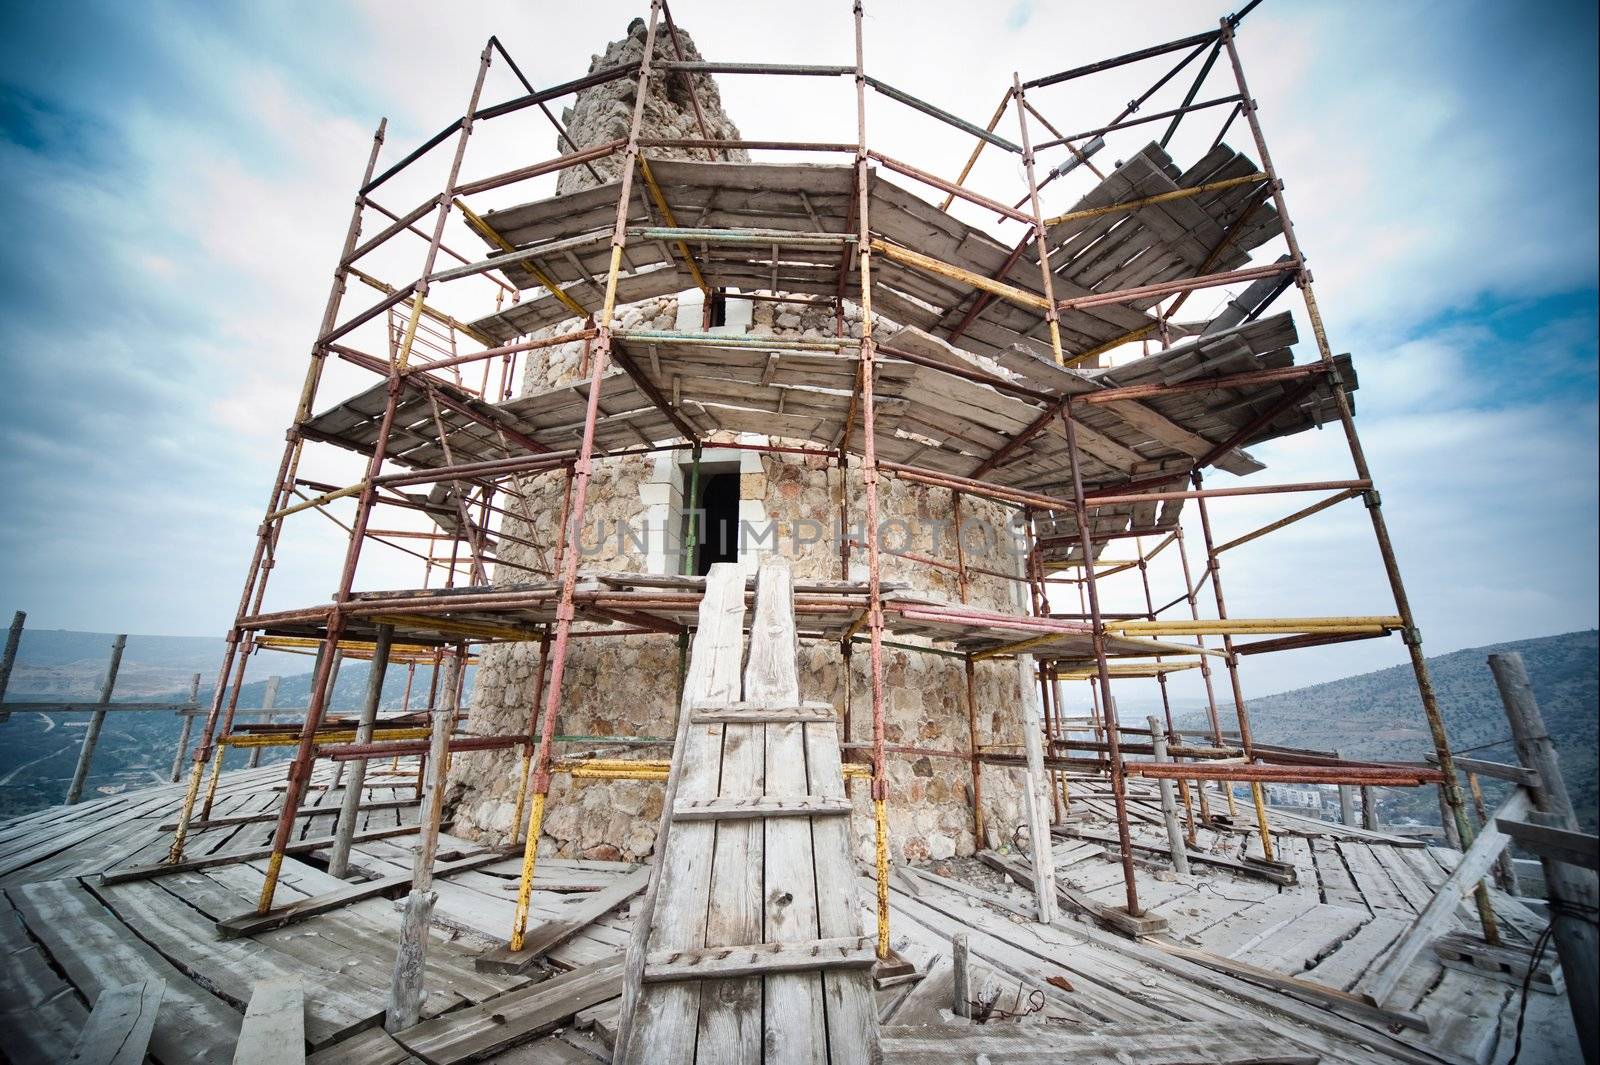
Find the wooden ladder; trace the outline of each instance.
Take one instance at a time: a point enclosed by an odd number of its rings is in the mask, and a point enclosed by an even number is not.
[[[616,1062],[814,1062],[818,1065],[881,1061],[871,975],[874,941],[862,932],[836,721],[831,705],[799,700],[791,574],[787,560],[775,557],[760,565],[747,666],[740,684],[745,584],[734,564],[711,567],[690,659],[650,885],[630,941],[615,1058]]]

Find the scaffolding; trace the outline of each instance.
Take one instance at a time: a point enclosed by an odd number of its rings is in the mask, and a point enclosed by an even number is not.
[[[597,461],[718,446],[822,458],[860,485],[865,543],[841,545],[838,581],[796,584],[795,609],[808,638],[868,654],[869,739],[853,743],[845,705],[845,775],[869,786],[877,857],[878,957],[888,960],[888,759],[931,756],[966,764],[976,837],[982,842],[984,769],[1027,770],[1031,854],[1042,919],[1054,912],[1049,835],[1087,780],[1110,789],[1127,896],[1118,916],[1136,930],[1151,922],[1139,898],[1125,792],[1129,777],[1175,782],[1185,830],[1240,814],[1232,785],[1248,786],[1263,871],[1293,875],[1275,859],[1262,785],[1279,780],[1361,787],[1438,785],[1452,842],[1471,842],[1455,767],[1380,499],[1353,421],[1351,362],[1332,348],[1234,39],[1247,8],[1202,33],[1007,86],[987,125],[972,123],[866,73],[862,4],[854,4],[854,62],[815,65],[685,61],[666,0],[651,0],[642,58],[538,90],[494,37],[483,48],[464,114],[380,172],[385,125],[374,136],[200,737],[165,869],[184,862],[186,835],[206,819],[224,751],[250,742],[234,728],[251,651],[269,645],[319,651],[304,722],[287,738],[295,750],[257,913],[272,914],[277,876],[314,763],[423,755],[430,773],[416,885],[426,888],[450,753],[515,748],[522,754],[512,840],[525,857],[509,954],[523,951],[529,894],[552,777],[664,780],[666,761],[564,756],[557,728],[572,641],[596,635],[685,641],[705,586],[697,577],[583,573],[578,545]],[[1395,635],[1407,646],[1438,764],[1368,764],[1254,741],[1240,672],[1247,657]],[[1366,510],[1393,602],[1366,616],[1238,618],[1226,609],[1221,556],[1293,524],[1357,500]],[[693,90],[701,75],[853,81],[856,136],[836,143],[711,138]],[[965,498],[1015,510],[1029,538],[1021,571],[1007,575],[951,561],[891,551],[879,539],[880,486],[886,477],[947,492],[957,530]],[[686,288],[833,307],[839,335],[827,340],[622,328],[618,306]],[[959,658],[966,674],[966,749],[894,746],[885,737],[885,648]],[[377,678],[393,660],[440,665],[416,726],[404,733],[333,734],[323,728],[330,676],[341,653],[368,657]],[[510,641],[539,645],[538,679],[525,732],[456,736],[464,662],[474,650]],[[317,513],[342,529],[346,546],[330,602],[267,612],[264,598],[289,520]],[[1315,482],[1207,487],[1205,471],[1253,472],[1246,445],[1336,422],[1347,449],[1351,475]],[[972,154],[952,180],[871,147],[868,100],[910,109],[973,137]],[[1059,87],[1154,62],[1163,73],[1109,122],[1066,135],[1045,116]],[[499,121],[535,109],[551,121],[569,151],[485,177],[465,177],[468,144]],[[804,417],[756,397],[722,407],[661,369],[713,359],[758,390],[780,358],[827,387],[788,387]],[[983,741],[974,681],[976,662],[1014,660],[1039,687],[1005,712],[1024,724],[1022,749]],[[580,148],[548,105],[623,79],[635,85],[627,136]],[[357,573],[370,541],[412,556],[415,539],[436,587],[359,591]],[[512,396],[529,353],[581,342],[587,381],[520,400]],[[1237,498],[1279,494],[1314,500],[1250,533],[1216,543],[1209,510]],[[701,137],[645,136],[644,102],[656,78],[688,85]],[[956,573],[961,603],[932,603],[886,585],[882,558],[893,553]],[[478,201],[605,160],[618,176],[584,191],[491,211]],[[559,539],[544,545],[511,530],[528,519],[533,478],[563,478]],[[1207,691],[1205,734],[1182,734],[1166,691],[1170,673],[1197,669]],[[1164,154],[1179,125],[1222,116],[1205,164],[1181,172]],[[447,158],[443,183],[408,211],[382,207],[376,198],[440,153]],[[1119,718],[1117,684],[1152,678],[1159,684],[1165,714],[1138,727]],[[302,477],[303,460],[317,447],[363,456],[364,472],[347,485]],[[969,185],[984,151],[1014,155],[1027,188],[980,192]],[[885,413],[884,395],[914,409],[936,381],[964,417],[929,414],[916,433]],[[1013,613],[973,608],[966,593],[976,573],[1013,582],[1025,607]],[[1266,312],[1289,287],[1299,289],[1317,357],[1295,364],[1293,321]],[[785,199],[793,214],[721,209],[723,225],[704,224],[716,189]],[[318,414],[325,371],[337,362],[378,381]],[[1228,291],[1224,313],[1198,329],[1173,317],[1200,290]],[[1170,551],[1182,561],[1182,593],[1158,606],[1150,562]],[[1047,216],[1040,193],[1073,174],[1095,183],[1069,210]],[[385,282],[369,261],[419,240],[421,266]],[[1141,593],[1125,612],[1107,609],[1104,581],[1137,572]],[[1021,233],[1005,244],[950,213],[957,202]],[[476,259],[444,243],[450,223],[483,240],[490,254]],[[1180,508],[1196,512],[1204,562],[1192,573]],[[437,305],[444,288],[486,311],[467,323]],[[522,92],[487,104],[486,81],[502,65]],[[1117,241],[1143,241],[1148,254],[1084,263]],[[1280,237],[1286,250],[1276,261],[1249,266],[1249,250]],[[835,163],[728,162],[731,150]],[[1161,89],[1188,81],[1179,105],[1146,112]],[[352,314],[344,305],[354,280],[379,296]],[[1087,687],[1088,717],[1068,714],[1074,681]],[[422,530],[378,523],[380,511],[430,523]],[[1096,164],[1121,140],[1132,153],[1108,171]],[[844,330],[846,300],[860,310],[860,338]],[[1225,145],[1241,121],[1253,158]],[[1158,144],[1132,151],[1154,122],[1166,123]],[[1480,889],[1479,914],[1490,937],[1495,923]],[[1101,558],[1110,545],[1131,546],[1131,558]],[[703,153],[704,159],[661,159],[662,150]],[[1144,358],[1114,364],[1109,354],[1138,349]],[[866,580],[849,579],[857,556],[865,556]],[[880,336],[886,319],[914,330]],[[1014,114],[1016,141],[996,131]],[[757,431],[769,442],[720,440]],[[663,35],[678,59],[657,58]],[[1077,613],[1054,606],[1075,592]]]

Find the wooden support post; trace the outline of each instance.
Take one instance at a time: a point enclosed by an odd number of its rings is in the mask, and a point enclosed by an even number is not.
[[[1341,824],[1354,827],[1357,823],[1354,807],[1354,797],[1352,785],[1338,785]],[[1343,759],[1344,755],[1341,750],[1335,750],[1335,758]]]
[[[328,865],[328,875],[343,879],[348,874],[348,862],[352,836],[355,831],[368,761],[363,757],[352,764],[342,799],[341,808]],[[377,628],[364,700],[357,726],[355,741],[358,745],[371,743],[393,637],[393,625],[380,624]]]
[[[1361,786],[1359,790],[1361,802],[1361,817],[1362,827],[1368,830],[1375,831],[1381,830],[1375,794],[1375,789],[1369,786]]]
[[[1521,894],[1517,879],[1512,851],[1509,847],[1501,853],[1495,866],[1494,875],[1495,882],[1500,889],[1510,895],[1517,896]],[[1478,774],[1467,768],[1466,777],[1478,828],[1481,829],[1487,823],[1488,813]],[[1465,768],[1470,759],[1457,759],[1457,766]]]
[[[1374,482],[1355,424],[1353,411],[1325,329],[1311,279],[1283,193],[1284,185],[1275,169],[1259,122],[1258,105],[1249,91],[1234,37],[1234,23],[1224,16],[1219,33],[1239,90],[1241,113],[1245,116],[1279,219],[1289,255],[1301,265],[1295,276],[1322,365],[1329,372],[1330,393],[1358,479]],[[1402,624],[1401,631],[1413,669],[1424,714],[1443,775],[1440,785],[1444,800],[1446,825],[1453,825],[1460,843],[1470,842],[1471,830],[1454,767],[1452,750],[1414,616],[1376,487],[1362,492],[1374,536]],[[1475,894],[1476,909],[1487,940],[1492,944],[1498,941],[1497,923],[1484,885]]]
[[[1441,820],[1441,829],[1445,844],[1452,849],[1463,850],[1462,838],[1458,827],[1455,823],[1451,808],[1448,800],[1447,789],[1443,787],[1434,789]]]
[[[421,830],[415,855],[411,890],[404,906],[396,958],[385,1016],[385,1030],[394,1033],[417,1024],[420,1018],[428,931],[436,896],[431,890],[434,856],[437,849],[446,779],[449,732],[458,701],[460,665],[465,655],[464,648],[458,653],[448,653],[444,656],[442,689],[431,715],[430,771],[420,813]]]
[[[181,780],[182,762],[187,751],[192,728],[196,713],[185,713],[183,717],[180,736],[169,780],[175,784]],[[192,676],[187,710],[198,712],[198,696],[201,674],[197,673]]]
[[[970,957],[969,938],[967,933],[957,933],[952,938],[953,981],[952,986],[952,1011],[956,1016],[971,1018]]]
[[[281,677],[275,675],[267,678],[260,709],[269,710],[275,707],[277,694],[281,681]],[[253,748],[250,753],[248,768],[256,768],[259,764],[261,753],[261,748]],[[263,723],[271,723],[274,719],[274,715],[264,715]]]
[[[1176,873],[1184,875],[1190,873],[1185,840],[1176,807],[1173,781],[1163,778],[1159,783],[1162,813],[1169,841],[1172,864]],[[1170,761],[1167,752],[1167,737],[1162,723],[1158,717],[1152,715],[1147,718],[1151,735],[1154,761],[1159,762]]]
[[[1050,827],[1051,820],[1047,811],[1047,789],[1044,761],[1042,722],[1035,689],[1031,682],[1036,670],[1032,656],[1022,655],[1019,659],[1023,731],[1027,764],[1025,809],[1030,839],[1030,860],[1035,879],[1039,921],[1050,924],[1055,918],[1054,868]]]
[[[0,659],[0,704],[4,704],[4,699],[24,628],[26,616],[24,611],[16,611],[9,629],[3,655]],[[0,723],[8,720],[10,715],[9,711],[0,711]]]
[[[1068,731],[1063,723],[1065,710],[1068,704],[1065,686],[1059,674],[1059,668],[1052,668],[1052,682],[1055,705],[1057,709],[1056,718],[1056,729],[1049,752],[1053,757],[1056,753],[1054,742],[1067,739]],[[1072,818],[1070,784],[1069,779],[1063,772],[1057,774],[1061,784],[1062,808],[1061,814],[1063,822],[1070,822]],[[980,841],[980,847],[985,845]]]
[[[1552,918],[1552,933],[1567,985],[1569,1002],[1585,1061],[1600,1060],[1600,932],[1594,922],[1600,894],[1595,872],[1541,856]],[[1556,750],[1538,708],[1520,653],[1491,654],[1488,658],[1506,713],[1520,762],[1539,775],[1539,783],[1530,788],[1534,806],[1554,827],[1574,830],[1578,828]],[[1493,818],[1484,828],[1485,835],[1493,829]]]
[[[969,754],[971,781],[971,797],[975,846],[981,850],[988,846],[985,837],[982,806],[982,786],[976,699],[975,668],[973,660],[969,654],[964,659],[966,702],[969,730]],[[848,671],[845,679],[848,685]]]
[[[92,714],[83,739],[74,773],[65,800],[65,805],[73,805],[79,801],[90,770],[93,755],[104,721],[106,710],[98,709]],[[98,701],[102,707],[110,703],[126,642],[126,635],[118,635],[113,642],[110,659]]]

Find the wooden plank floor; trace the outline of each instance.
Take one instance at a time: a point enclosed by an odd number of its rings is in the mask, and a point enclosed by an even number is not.
[[[0,1055],[15,1063],[58,1062],[67,1058],[101,992],[154,978],[166,985],[149,1052],[159,1065],[230,1060],[253,982],[268,975],[292,975],[305,989],[305,1034],[312,1063],[401,1063],[412,1056],[380,1026],[399,919],[391,899],[373,898],[241,941],[218,941],[213,923],[251,909],[264,877],[259,859],[106,887],[97,873],[162,858],[183,789],[164,786],[0,822]],[[1394,1004],[1425,1019],[1430,1031],[1401,1033],[1214,972],[1187,969],[1069,915],[1048,928],[1020,919],[1032,903],[1021,889],[995,894],[993,876],[953,885],[925,871],[893,881],[892,945],[928,976],[921,982],[877,992],[885,1061],[957,1060],[970,1050],[1006,1061],[1008,1027],[995,1027],[978,1045],[944,1027],[950,1002],[950,936],[965,931],[971,940],[974,992],[1007,1010],[1042,1001],[1036,1024],[1061,1024],[1080,1036],[1069,1052],[1097,1062],[1117,1031],[1137,1061],[1215,1041],[1220,1029],[1242,1033],[1211,1056],[1254,1046],[1270,1060],[1504,1062],[1509,1055],[1521,999],[1512,985],[1443,967],[1427,952],[1405,973]],[[1282,835],[1301,882],[1287,887],[1213,868],[1180,878],[1141,865],[1140,889],[1178,942],[1345,991],[1381,959],[1458,857],[1454,852],[1349,835],[1330,825],[1326,832]],[[506,938],[519,863],[513,856],[442,879],[428,966],[424,1022],[449,1030],[452,1018],[516,1016],[538,1035],[483,1058],[510,1064],[607,1061],[621,1005],[615,996],[570,1013],[536,999],[536,979],[477,972],[473,958]],[[542,858],[532,900],[532,922],[555,920],[589,889],[602,888],[633,868],[625,864]],[[590,924],[548,956],[554,970],[594,971],[627,949],[633,922],[626,909]],[[1576,1054],[1564,996],[1531,994],[1522,1063],[1559,1062]],[[212,818],[243,818],[269,813],[281,799],[282,766],[224,773]],[[1062,882],[1084,885],[1097,898],[1117,896],[1120,870],[1100,843],[1057,840]],[[271,820],[224,825],[193,837],[190,855],[249,852],[267,843]],[[410,836],[357,844],[351,862],[362,876],[377,877],[410,868]],[[285,901],[325,894],[336,885],[312,853],[285,860],[279,891]],[[1540,928],[1532,911],[1496,892],[1494,903],[1513,944]],[[871,929],[871,881],[856,879],[854,894],[835,888],[828,897]],[[1248,833],[1200,829],[1201,849],[1237,856]],[[360,828],[384,828],[415,820],[414,806],[369,811]],[[378,781],[367,801],[403,800],[415,795],[406,779]],[[320,771],[309,801],[335,810],[342,795]],[[328,835],[331,813],[297,822],[297,839]],[[1165,841],[1157,825],[1138,817],[1135,838],[1158,845]],[[1164,1025],[1170,1038],[1151,1049],[1134,1037]],[[1099,813],[1074,799],[1086,827],[1105,832]],[[445,835],[441,849],[471,851],[483,844]],[[1477,930],[1471,907],[1460,908],[1456,929]]]

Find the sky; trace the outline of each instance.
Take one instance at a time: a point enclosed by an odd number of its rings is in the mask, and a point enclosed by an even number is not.
[[[497,33],[536,84],[575,78],[645,4],[375,3],[5,5],[0,24],[0,448],[0,611],[28,610],[31,626],[181,635],[222,633],[230,622],[373,130],[388,117],[387,163],[461,112],[484,40]],[[1358,421],[1429,652],[1596,626],[1596,13],[1586,3],[1266,3],[1240,25],[1238,43],[1336,350],[1355,356]],[[1020,0],[979,20],[972,4],[868,0],[866,64],[877,77],[982,123],[1018,70],[1024,79],[1213,27],[1225,5],[1140,2],[1085,8]],[[1363,509],[1349,503],[1237,553],[1224,572],[1233,615],[1388,614],[1392,607]],[[710,59],[848,63],[852,55],[850,5],[678,2],[674,16]],[[848,140],[855,134],[850,87],[725,77],[723,102],[748,137]],[[953,174],[971,146],[960,134],[874,98],[868,115],[874,143],[929,170]],[[1252,660],[1252,685],[1264,693],[1394,663],[1404,651],[1392,640]],[[1148,64],[1087,87],[1037,90],[1029,100],[1064,130],[1098,127],[1164,68]],[[1351,477],[1336,426],[1254,449],[1276,481]],[[326,601],[342,550],[335,536],[309,533],[294,551],[300,569],[275,576],[273,606]],[[464,173],[479,177],[551,154],[552,134],[528,117],[493,140],[475,137]],[[1220,538],[1271,520],[1293,508],[1269,497],[1213,508]],[[1181,163],[1208,147],[1217,119],[1195,115],[1172,145]],[[1022,191],[1020,169],[992,152],[975,175],[981,187]],[[413,586],[416,566],[399,559],[362,570],[370,586]],[[439,187],[425,171],[386,204],[404,210]],[[504,69],[493,70],[484,96],[503,100],[519,91]],[[308,473],[347,484],[357,472],[337,459]],[[1063,211],[1084,188],[1063,181],[1043,206]],[[1316,356],[1297,298],[1287,296],[1301,323],[1300,361]],[[1188,303],[1197,316],[1225,298],[1207,291]],[[365,383],[332,373],[325,397]],[[1143,142],[1128,134],[1111,152],[1132,154]],[[1219,69],[1206,94],[1234,91]],[[460,314],[484,313],[464,295]],[[1242,123],[1228,140],[1248,147]]]

